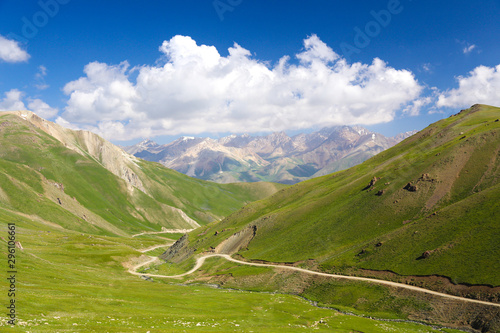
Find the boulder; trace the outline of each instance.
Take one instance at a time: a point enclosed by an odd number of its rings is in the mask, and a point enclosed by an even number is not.
[[[373,177],[369,184],[362,190],[367,190],[373,187],[380,178],[376,177]]]
[[[417,186],[410,183],[408,183],[404,188],[404,189],[409,191],[412,192],[416,192],[418,190]]]

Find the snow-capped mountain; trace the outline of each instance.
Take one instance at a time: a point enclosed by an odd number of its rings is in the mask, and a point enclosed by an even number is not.
[[[414,134],[414,132],[401,133],[395,137],[389,138],[359,126],[336,126],[322,129],[312,133],[299,134],[292,137],[283,132],[277,132],[266,136],[230,135],[219,139],[186,137],[182,137],[168,144],[160,145],[150,140],[145,140],[133,146],[125,147],[126,151],[136,156],[147,160],[159,162],[168,167],[193,177],[224,183],[244,181],[250,182],[264,180],[291,184],[314,177],[345,169],[361,162]]]

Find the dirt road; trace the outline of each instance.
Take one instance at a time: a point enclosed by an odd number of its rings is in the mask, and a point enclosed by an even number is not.
[[[169,278],[180,278],[192,274],[202,266],[206,258],[215,257],[221,257],[238,264],[253,266],[276,268],[292,270],[314,275],[330,277],[334,278],[368,282],[385,285],[397,288],[402,288],[415,291],[466,302],[498,307],[500,307],[500,304],[456,296],[442,293],[426,289],[404,284],[389,281],[370,278],[332,274],[313,271],[296,267],[280,265],[264,264],[247,262],[235,259],[226,254],[209,254],[198,258],[194,267],[189,271],[182,274],[169,276],[164,275],[146,274],[134,272],[139,268],[156,260],[156,257],[150,257],[151,259],[128,270],[132,274],[152,277]]]
[[[159,234],[184,233],[188,233],[195,229],[167,229],[169,230],[165,230],[157,232],[144,232],[137,234],[132,235],[132,237],[136,237],[141,235],[152,234]]]
[[[143,253],[159,248],[165,247],[169,247],[175,243],[173,242],[166,244],[162,244],[153,246],[146,248],[138,250],[139,252]]]

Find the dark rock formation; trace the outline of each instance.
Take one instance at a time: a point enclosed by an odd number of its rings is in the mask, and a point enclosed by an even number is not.
[[[370,182],[363,190],[367,190],[373,188],[373,187],[376,183],[376,182],[380,180],[380,178],[376,177],[374,177]]]
[[[176,263],[182,262],[193,254],[194,250],[188,247],[189,243],[187,234],[185,234],[179,239],[169,248],[161,255],[160,254],[159,258],[165,261],[170,261]]]
[[[408,183],[404,188],[404,189],[409,191],[412,192],[416,192],[418,190],[417,186],[410,183]]]

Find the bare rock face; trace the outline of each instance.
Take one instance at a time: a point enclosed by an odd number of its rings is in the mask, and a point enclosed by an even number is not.
[[[132,168],[138,168],[135,157],[126,153],[120,148],[114,145],[95,134],[88,131],[76,131],[77,141],[84,150],[93,157],[107,169],[122,179],[127,183],[129,191],[133,191],[134,187],[147,194],[147,192],[138,176],[133,170]]]
[[[96,134],[88,131],[66,129],[59,125],[44,119],[29,111],[11,111],[7,113],[14,114],[31,123],[31,124],[55,138],[68,148],[82,155],[87,156],[89,155],[111,172],[125,181],[130,192],[135,188],[147,193],[145,188],[141,180],[133,169],[139,168],[136,162],[137,158],[127,153],[120,148],[105,140]]]
[[[216,253],[229,254],[231,255],[248,246],[248,245],[255,235],[257,230],[257,226],[250,226],[234,234],[230,237],[225,240],[216,247],[215,250]]]
[[[191,256],[194,251],[188,247],[189,243],[187,234],[185,234],[179,239],[169,248],[161,255],[160,254],[159,258],[165,261],[171,261],[177,263],[181,262]]]
[[[249,182],[267,180],[291,184],[314,177],[325,175],[355,165],[403,140],[415,132],[408,132],[389,138],[358,126],[339,126],[335,127],[327,127],[312,133],[304,133],[289,137],[285,132],[277,132],[264,136],[232,135],[218,139],[185,137],[164,145],[159,145],[149,140],[124,148],[127,152],[144,159],[157,162],[190,176],[222,183],[242,181]]]

